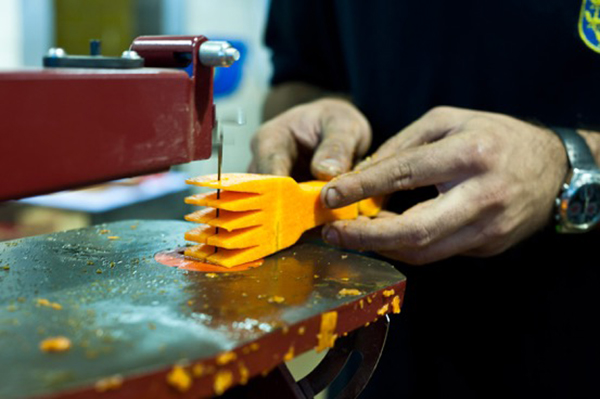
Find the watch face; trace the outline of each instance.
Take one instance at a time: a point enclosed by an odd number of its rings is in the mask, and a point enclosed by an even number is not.
[[[600,215],[600,184],[596,183],[589,183],[583,185],[576,190],[568,201],[567,216],[568,221],[574,225],[583,225],[592,224],[596,222]]]

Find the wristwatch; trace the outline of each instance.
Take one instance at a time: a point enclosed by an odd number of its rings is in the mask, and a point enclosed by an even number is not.
[[[592,230],[600,220],[600,169],[597,165],[590,149],[584,139],[575,129],[555,127],[551,129],[561,138],[566,150],[570,168],[569,179],[563,186],[559,195],[556,200],[556,230],[561,233],[580,233]]]

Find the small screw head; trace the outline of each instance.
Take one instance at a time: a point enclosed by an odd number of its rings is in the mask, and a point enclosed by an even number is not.
[[[55,48],[50,48],[47,53],[47,57],[57,58],[61,58],[66,56],[67,54],[63,48],[57,47]]]
[[[126,50],[125,52],[124,50],[121,56],[121,57],[127,59],[139,59],[141,58],[137,52],[135,51],[130,50]]]

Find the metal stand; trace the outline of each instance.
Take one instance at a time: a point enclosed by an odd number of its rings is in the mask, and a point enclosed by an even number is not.
[[[355,398],[363,391],[370,379],[377,365],[384,347],[389,325],[389,319],[387,315],[368,326],[356,330],[345,337],[338,339],[334,348],[330,350],[322,361],[316,366],[314,370],[301,380],[296,382],[284,363],[272,370],[267,376],[254,378],[245,386],[239,386],[225,393],[222,397],[227,399],[236,398],[261,399],[273,397],[300,399],[310,399],[330,385],[342,370],[353,352],[358,352],[362,358],[361,363],[349,382],[336,398],[339,399]]]

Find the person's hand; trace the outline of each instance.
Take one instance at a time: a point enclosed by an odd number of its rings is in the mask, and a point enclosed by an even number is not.
[[[550,131],[505,115],[445,107],[440,107],[432,110],[382,145],[370,160],[359,165],[355,171],[341,176],[328,183],[321,192],[321,200],[327,207],[340,207],[367,197],[432,185],[437,187],[439,194],[436,198],[416,205],[400,215],[385,212],[375,219],[362,218],[352,221],[335,222],[325,228],[323,234],[326,241],[346,248],[375,251],[391,258],[414,264],[424,264],[459,254],[475,256],[490,256],[500,253],[549,223],[553,210],[554,202],[567,171],[566,153],[559,138]]]
[[[262,125],[253,138],[252,143],[253,158],[249,168],[249,172],[279,175],[290,175],[295,164],[305,158],[311,159],[310,169],[314,177],[323,180],[328,180],[351,169],[355,160],[363,156],[369,147],[371,140],[371,129],[365,117],[350,102],[340,99],[323,99],[292,108]]]

